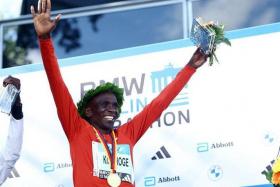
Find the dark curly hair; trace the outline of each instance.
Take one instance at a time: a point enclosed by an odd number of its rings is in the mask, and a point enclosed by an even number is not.
[[[98,86],[94,89],[91,89],[87,91],[80,101],[77,103],[78,111],[81,117],[87,120],[87,118],[85,114],[85,109],[90,101],[95,97],[100,94],[102,93],[109,92],[113,93],[116,97],[118,104],[118,118],[121,112],[121,108],[123,104],[124,98],[123,93],[124,93],[123,89],[112,83],[108,82],[106,83]]]

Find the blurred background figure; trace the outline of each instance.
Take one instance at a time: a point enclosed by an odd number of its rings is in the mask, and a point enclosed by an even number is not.
[[[3,149],[0,153],[0,186],[1,186],[10,174],[14,167],[18,159],[19,159],[21,150],[23,137],[23,117],[22,106],[21,102],[20,95],[18,95],[11,109],[10,122],[6,143]],[[3,85],[4,87],[8,85],[9,84],[13,84],[19,91],[21,85],[20,80],[11,76],[10,76],[5,79],[4,78]],[[0,125],[4,125],[6,124],[2,124]]]

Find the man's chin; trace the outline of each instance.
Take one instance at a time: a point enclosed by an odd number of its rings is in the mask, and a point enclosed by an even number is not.
[[[114,121],[112,120],[106,120],[106,122],[105,120],[103,124],[104,126],[105,127],[108,129],[111,129],[111,131],[114,127]]]

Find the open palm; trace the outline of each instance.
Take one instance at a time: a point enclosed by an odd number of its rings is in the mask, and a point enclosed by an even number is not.
[[[50,35],[50,34],[54,29],[59,20],[61,15],[60,14],[56,16],[57,17],[53,20],[51,20],[51,4],[50,0],[39,0],[38,5],[38,9],[36,14],[35,10],[33,6],[31,6],[31,11],[33,18],[34,26],[38,37],[42,37]]]

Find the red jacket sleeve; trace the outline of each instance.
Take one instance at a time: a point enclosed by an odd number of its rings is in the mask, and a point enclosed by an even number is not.
[[[130,121],[124,125],[120,127],[127,135],[129,135],[134,144],[138,143],[137,142],[142,136],[154,121],[155,121],[159,118],[161,114],[169,105],[173,100],[180,92],[187,83],[193,74],[196,70],[190,66],[186,65],[177,75],[173,81],[163,89],[159,95],[155,98],[138,114]]]
[[[76,107],[68,90],[62,78],[61,74],[51,39],[39,39],[40,44],[40,48],[44,66],[47,76],[52,94],[56,105],[58,116],[66,135],[69,141],[73,137],[75,133],[79,128],[77,120],[81,120],[77,111]]]

